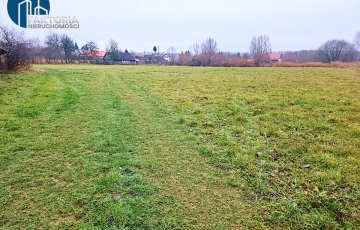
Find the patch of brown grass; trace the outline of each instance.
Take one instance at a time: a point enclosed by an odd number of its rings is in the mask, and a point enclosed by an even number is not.
[[[245,58],[236,57],[234,58],[228,59],[224,61],[223,62],[218,64],[214,64],[213,66],[231,67],[255,67],[254,63],[250,62]]]
[[[274,62],[273,67],[320,67],[339,68],[360,68],[360,62],[345,63],[343,62],[333,62],[329,64],[328,63],[314,62],[299,63],[287,62],[278,62],[280,63],[275,63]]]
[[[65,185],[67,183],[63,180],[54,179],[53,182],[54,182],[56,186],[61,186],[61,187]]]

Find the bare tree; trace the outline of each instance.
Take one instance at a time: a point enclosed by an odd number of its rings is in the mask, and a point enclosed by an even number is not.
[[[42,63],[43,58],[45,57],[44,54],[44,47],[40,39],[38,38],[30,38],[29,41],[29,46],[32,51],[32,55],[30,58],[31,63]]]
[[[134,50],[130,50],[129,52],[135,59],[136,55],[136,52]],[[121,51],[120,50],[120,52],[121,52]]]
[[[62,35],[61,36],[61,42],[63,50],[65,55],[66,63],[68,63],[72,58],[72,52],[76,51],[75,50],[75,46],[74,42],[68,35],[64,34]]]
[[[199,55],[200,49],[200,45],[198,43],[194,43],[192,46],[192,50],[194,55],[197,56],[195,55]]]
[[[179,63],[181,66],[185,66],[190,65],[192,60],[191,56],[190,51],[186,51],[184,54],[183,50],[179,56]]]
[[[116,40],[110,39],[108,44],[106,46],[106,51],[109,52],[109,57],[113,60],[117,57],[119,52],[120,52],[118,42],[114,41]]]
[[[357,61],[360,61],[360,31],[358,31],[355,36],[354,40],[354,44],[357,51]]]
[[[320,61],[319,57],[318,52],[317,50],[301,50],[296,52],[297,57],[297,61],[298,63],[313,62],[318,62]]]
[[[355,36],[354,40],[354,44],[357,50],[360,51],[360,31],[358,31]]]
[[[268,55],[271,51],[271,46],[269,37],[265,35],[261,35],[263,36],[255,37],[251,40],[251,41],[249,49],[251,55],[254,59],[254,62],[256,66],[261,66],[263,65],[270,60],[269,55]]]
[[[97,50],[99,49],[97,43],[91,40],[89,42],[88,40],[85,46],[87,47],[90,52],[90,56],[95,56]]]
[[[204,54],[206,58],[207,65],[211,65],[218,51],[217,45],[218,46],[217,42],[213,39],[212,38],[208,38],[207,40],[203,42],[201,46],[202,54]]]
[[[342,61],[349,62],[353,61],[356,57],[356,53],[355,46],[347,41],[345,40],[340,40],[334,39],[326,42],[322,45],[320,47],[318,50],[319,57],[322,62],[329,63],[337,61]]]
[[[172,46],[168,48],[167,53],[170,54],[175,54],[176,52],[176,48],[175,50],[174,46]]]
[[[29,61],[32,55],[32,50],[30,46],[31,41],[26,39],[24,33],[8,27],[6,25],[0,24],[0,47],[6,52],[4,52],[6,67],[8,70],[12,70],[19,66],[24,67],[29,67],[30,63]]]
[[[106,51],[111,52],[117,52],[115,53],[119,52],[119,46],[118,42],[114,41],[116,40],[110,39],[108,44],[106,46]]]
[[[54,60],[58,60],[60,59],[62,63],[62,58],[63,44],[61,40],[61,36],[60,34],[52,33],[51,32],[46,36],[45,41],[45,42],[47,50],[47,58],[49,63],[51,59]]]

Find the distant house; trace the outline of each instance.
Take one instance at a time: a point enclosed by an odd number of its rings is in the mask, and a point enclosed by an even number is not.
[[[179,55],[177,54],[166,54],[165,53],[164,58],[168,63],[175,63],[179,61]]]
[[[145,55],[144,57],[140,58],[142,64],[167,64],[168,62],[169,61],[165,59],[163,55],[159,55],[155,54],[156,55]]]
[[[141,65],[142,64],[151,64],[152,55],[143,55],[145,56],[140,57],[142,56],[139,57]]]
[[[103,60],[105,63],[112,64],[129,65],[133,65],[137,64],[136,60],[135,59],[130,53],[126,52],[117,52],[119,53],[111,52],[106,52],[105,57],[104,55]]]
[[[266,54],[262,54],[261,57],[262,57],[261,60],[263,60],[262,63],[259,63],[262,65],[270,63],[282,62],[282,54],[278,53],[268,53]],[[248,62],[255,63],[255,59],[253,57],[252,59],[248,59]]]
[[[277,62],[282,62],[282,54],[278,53],[269,53],[270,62],[274,63]]]
[[[71,53],[77,58],[77,59],[81,64],[81,62],[86,63],[91,62],[91,63],[95,62],[97,63],[102,62],[104,57],[106,53],[106,51],[96,51],[98,50],[91,52],[86,50],[78,49]]]
[[[154,56],[152,59],[152,64],[167,64],[167,60],[162,56]]]
[[[108,52],[106,51],[94,51],[93,54],[93,56],[100,60],[102,60],[106,54]]]
[[[99,51],[97,50],[92,52],[88,51],[85,54],[89,57],[87,58],[91,61],[89,62],[94,62],[98,63],[102,62],[104,57],[107,52],[105,51]]]

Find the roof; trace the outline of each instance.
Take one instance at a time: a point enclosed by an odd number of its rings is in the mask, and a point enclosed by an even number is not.
[[[106,53],[104,57],[105,60],[106,56],[110,56],[106,59],[113,59],[113,61],[135,61],[134,57],[129,53],[125,52],[126,53],[121,52],[117,53],[111,52],[106,52]],[[112,58],[113,57],[115,58]]]
[[[107,51],[96,51],[98,50],[92,52],[92,53],[89,51],[85,51],[85,54],[88,56],[93,56],[103,58],[105,56],[106,52]],[[81,54],[81,51],[80,52]]]
[[[100,57],[104,57],[107,52],[108,51],[94,51],[95,56]]]
[[[268,54],[271,61],[272,60],[278,60],[282,59],[282,54],[276,53],[270,53]]]
[[[156,57],[152,57],[152,61],[159,62],[164,62],[167,61],[163,58],[165,57],[159,56],[154,56]]]
[[[278,53],[267,53],[265,54],[260,54],[260,56],[263,60],[261,61],[281,61],[282,57],[282,54]],[[250,58],[252,59],[248,59],[248,62],[254,62],[255,60],[255,58]]]

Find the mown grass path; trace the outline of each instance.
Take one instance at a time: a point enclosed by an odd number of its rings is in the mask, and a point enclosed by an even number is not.
[[[162,212],[162,221],[172,228],[191,228],[222,229],[242,228],[241,226],[252,226],[251,210],[249,204],[244,197],[241,190],[232,187],[227,184],[228,174],[221,171],[212,166],[206,158],[198,153],[198,143],[189,135],[185,135],[182,127],[177,123],[177,119],[172,117],[150,98],[122,80],[122,76],[115,77],[124,94],[124,98],[133,112],[142,143],[143,155],[141,161],[146,166],[143,172],[147,182],[156,185],[158,192],[154,198]]]

